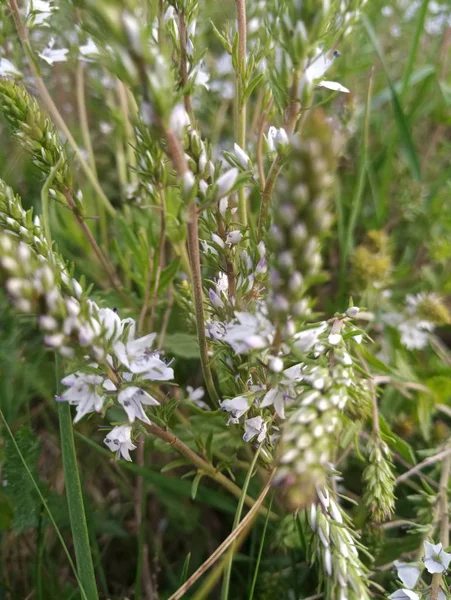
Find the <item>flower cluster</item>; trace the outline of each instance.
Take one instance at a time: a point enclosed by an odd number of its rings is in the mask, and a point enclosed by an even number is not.
[[[395,478],[393,474],[391,459],[391,454],[387,445],[382,440],[378,439],[370,439],[367,450],[368,454],[368,464],[363,474],[362,479],[366,486],[364,497],[364,502],[371,514],[374,521],[379,522],[386,521],[394,511],[395,500],[394,493]]]

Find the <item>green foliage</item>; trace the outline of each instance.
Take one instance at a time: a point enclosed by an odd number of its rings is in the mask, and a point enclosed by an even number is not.
[[[19,532],[30,529],[37,526],[41,507],[36,491],[30,478],[15,447],[10,439],[6,438],[4,463],[3,467],[5,484],[4,490],[14,513],[12,524],[13,528]],[[36,480],[40,479],[37,475],[37,463],[40,452],[39,440],[31,428],[23,425],[15,434],[17,444],[29,468]]]

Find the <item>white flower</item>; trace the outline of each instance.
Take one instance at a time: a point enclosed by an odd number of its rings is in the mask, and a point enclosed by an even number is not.
[[[114,341],[118,339],[122,333],[123,329],[123,324],[117,312],[108,308],[101,308],[98,312],[98,316],[99,320],[105,328],[105,338],[108,340],[112,340]]]
[[[226,330],[223,336],[223,340],[231,346],[237,354],[246,354],[249,350],[258,349],[262,349],[270,345],[273,335],[273,325],[262,315],[258,313],[254,315],[246,312],[236,312],[237,322],[226,324]]]
[[[76,416],[73,423],[80,421],[83,416],[94,411],[101,412],[103,405],[103,397],[100,386],[105,381],[102,376],[94,374],[88,374],[81,372],[77,372],[67,376],[60,382],[69,388],[59,397],[60,400],[69,402],[69,404],[76,406]]]
[[[420,596],[416,593],[410,590],[406,589],[403,588],[396,591],[389,596],[389,599],[394,600],[420,600]]]
[[[250,159],[248,155],[239,145],[235,143],[234,146],[234,153],[240,165],[245,169],[249,168]]]
[[[341,334],[337,333],[331,333],[328,337],[328,343],[335,346],[336,345],[337,345],[342,341],[342,337]]]
[[[183,105],[179,103],[173,109],[170,116],[170,129],[174,131],[180,136],[183,132],[184,128],[190,125],[190,119],[188,114]]]
[[[117,458],[123,457],[128,461],[132,460],[128,451],[136,449],[136,446],[131,441],[131,435],[132,427],[128,425],[115,426],[105,438],[104,442],[112,452],[117,452]]]
[[[280,418],[285,419],[285,409],[284,396],[282,392],[276,388],[273,388],[266,393],[259,407],[262,408],[273,405],[276,412]]]
[[[28,0],[27,4],[26,17],[28,22],[27,24],[32,27],[41,25],[48,26],[47,20],[51,15],[53,11],[57,10],[57,7],[52,5],[49,0]]]
[[[410,589],[414,588],[417,582],[420,575],[420,571],[417,566],[413,564],[409,564],[399,561],[395,561],[394,564],[397,570],[398,577],[405,586]]]
[[[214,307],[219,308],[224,308],[224,304],[219,295],[212,289],[210,289],[209,292],[209,297],[211,302]]]
[[[188,400],[193,402],[195,403],[203,398],[205,394],[204,388],[203,387],[199,387],[195,389],[191,386],[186,386],[186,390],[188,394]]]
[[[67,61],[67,55],[69,51],[68,49],[53,49],[54,44],[56,39],[52,37],[49,42],[48,46],[40,53],[39,52],[39,57],[46,61],[49,65],[53,65],[53,63],[58,62],[63,62]]]
[[[326,331],[327,327],[327,322],[323,322],[317,327],[312,328],[296,333],[294,336],[294,345],[296,349],[302,352],[308,352],[313,349],[318,342],[319,336]]]
[[[190,79],[194,82],[195,85],[200,85],[204,86],[209,91],[209,87],[208,83],[210,79],[210,76],[203,64],[204,63],[200,63],[197,67],[195,67],[190,75]]]
[[[242,439],[246,442],[250,442],[257,434],[257,441],[260,443],[265,439],[266,435],[267,427],[267,423],[263,420],[261,416],[258,416],[253,418],[245,420],[245,432]]]
[[[360,310],[359,308],[355,306],[352,306],[348,308],[346,312],[346,315],[351,318],[354,318],[359,314]]]
[[[118,400],[126,412],[130,422],[133,423],[136,417],[142,421],[150,424],[151,423],[143,409],[142,404],[149,406],[157,406],[161,404],[158,401],[145,391],[135,386],[130,386],[120,391],[118,395]]]
[[[451,554],[444,551],[441,542],[435,545],[426,541],[424,543],[425,555],[423,560],[426,568],[430,573],[442,573],[447,570],[451,560]]]
[[[116,355],[120,362],[125,366],[133,373],[142,375],[143,379],[166,381],[174,378],[174,374],[173,369],[168,367],[159,357],[159,353],[150,349],[157,334],[153,333],[136,340],[130,340],[125,344],[120,341],[116,342],[113,347]]]
[[[235,230],[228,232],[226,238],[226,243],[233,245],[238,244],[241,240],[243,236],[241,232],[238,230]]]
[[[341,84],[337,82],[325,80],[323,80],[316,85],[319,87],[323,87],[329,89],[333,91],[339,91],[345,93],[350,93],[350,90]]]
[[[288,136],[284,128],[278,128],[271,126],[268,131],[267,140],[268,148],[271,153],[278,149],[279,145],[285,145],[289,144]]]
[[[4,58],[0,58],[0,76],[17,76],[22,77],[22,74],[20,72],[9,60]]]
[[[100,51],[96,43],[90,37],[86,44],[80,46],[79,48],[80,58],[88,61],[92,60],[93,57],[97,57],[100,53]]]
[[[230,412],[233,420],[237,420],[244,414],[249,410],[250,405],[252,402],[250,398],[243,396],[239,396],[232,399],[225,400],[221,403],[220,408],[225,412]]]
[[[234,185],[238,176],[239,172],[237,168],[232,168],[219,177],[216,183],[217,187],[217,199],[219,199],[226,195],[230,192]]]
[[[425,348],[429,342],[429,337],[428,332],[434,330],[434,325],[426,321],[422,321],[412,318],[398,324],[398,329],[401,335],[401,343],[406,346],[407,349],[412,350],[419,350]]]
[[[268,366],[271,371],[275,373],[278,373],[282,371],[284,366],[283,359],[279,357],[271,356],[273,357],[269,357],[268,362]]]

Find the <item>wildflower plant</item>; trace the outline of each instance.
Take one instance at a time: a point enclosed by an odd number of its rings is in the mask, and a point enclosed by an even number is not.
[[[189,557],[172,599],[181,598],[216,560],[213,578],[204,582],[195,598],[206,597],[222,575],[221,598],[254,598],[267,526],[278,528],[286,515],[296,523],[297,548],[302,548],[305,564],[293,555],[294,588],[288,584],[290,598],[299,592],[298,583],[310,573],[307,588],[329,600],[371,599],[373,586],[385,592],[373,567],[379,548],[364,546],[369,529],[380,534],[397,510],[395,456],[413,469],[416,455],[383,414],[390,389],[404,398],[439,393],[413,377],[405,356],[432,347],[439,360],[450,362],[436,329],[451,322],[443,295],[432,290],[392,296],[390,288],[396,273],[394,248],[382,225],[369,229],[351,252],[356,216],[352,207],[348,236],[337,252],[336,232],[344,231],[345,208],[339,204],[341,169],[350,152],[347,145],[351,132],[337,116],[334,101],[351,104],[349,88],[331,79],[341,58],[340,43],[361,32],[359,23],[366,4],[363,0],[255,2],[237,0],[227,19],[197,0],[85,0],[76,3],[33,1],[23,10],[12,0],[4,8],[17,33],[14,46],[21,65],[0,58],[0,107],[8,133],[34,166],[41,188],[33,210],[6,182],[0,179],[0,278],[5,296],[21,316],[33,320],[54,360],[58,383],[54,394],[59,416],[65,478],[76,560],[73,574],[84,599],[99,598],[73,439],[72,423],[93,435],[102,427],[105,447],[98,451],[137,464],[138,481],[134,503],[137,526],[143,532],[148,494],[142,478],[152,450],[180,455],[161,470],[191,469],[178,476],[193,499],[209,497],[201,481],[207,478],[237,498],[233,527],[222,547],[188,578]],[[414,599],[430,589],[433,600],[450,591],[443,576],[449,565],[447,528],[449,460],[447,440],[442,440],[443,463],[439,484],[429,493],[440,527],[440,543],[432,544],[437,524],[427,522],[423,574],[417,563],[395,562],[402,587],[387,597]],[[259,517],[266,517],[259,554],[248,596],[231,580],[233,556]],[[53,81],[63,64],[75,65],[79,131],[73,136]],[[144,558],[150,550],[140,533],[134,595],[139,599],[142,584],[149,598],[157,598],[157,573],[150,574]],[[96,103],[102,107],[102,122],[94,123],[85,101],[98,81]],[[360,473],[357,489],[348,489],[347,470]],[[350,269],[334,293],[335,274],[344,267]],[[99,138],[114,147],[100,161]],[[72,23],[73,32],[60,31],[54,22]]]

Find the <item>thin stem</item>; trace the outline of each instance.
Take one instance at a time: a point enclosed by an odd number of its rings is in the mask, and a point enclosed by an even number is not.
[[[77,144],[63,118],[57,108],[40,74],[29,39],[27,31],[23,24],[18,6],[16,0],[10,0],[9,4],[19,37],[27,58],[42,100],[55,124],[61,129],[75,153],[80,164],[87,177],[110,215],[114,216],[116,212],[103,191],[96,176],[84,158]]]
[[[260,451],[262,446],[260,445],[254,455],[254,457],[249,467],[242,490],[241,496],[239,500],[232,528],[232,532],[236,529],[241,519],[241,516],[244,505],[244,499],[257,462]],[[229,595],[230,578],[232,569],[234,550],[234,545],[231,546],[230,552],[230,556],[227,562],[223,579],[223,583],[221,595],[222,600],[227,600]]]
[[[205,460],[188,447],[182,441],[169,431],[154,424],[145,425],[148,432],[154,435],[167,443],[174,448],[189,460],[189,462],[195,466],[213,480],[217,482],[234,495],[240,499],[242,491],[238,486],[218,471],[212,464]],[[244,500],[245,504],[250,507],[254,506],[256,501],[246,494]],[[273,519],[277,519],[277,516],[271,513]],[[262,510],[262,514],[265,514],[266,510]]]
[[[210,367],[205,329],[205,325],[203,303],[203,294],[199,247],[197,207],[193,201],[188,208],[188,233],[187,240],[192,279],[194,304],[198,339],[202,368],[206,386],[210,397],[215,406],[219,406],[220,400],[215,387]]]
[[[236,539],[240,536],[242,532],[249,527],[254,519],[257,515],[263,502],[271,488],[272,480],[275,474],[275,469],[271,475],[265,487],[246,516],[236,528],[199,568],[168,600],[179,600],[192,586],[218,559]]]
[[[78,114],[83,141],[85,147],[87,151],[90,168],[97,178],[97,173],[94,152],[91,138],[86,105],[85,89],[84,65],[80,60],[75,73],[76,79],[76,91]],[[102,203],[99,203],[96,195],[95,197],[95,210],[100,222],[100,234],[103,246],[106,247],[108,243],[107,231],[104,212]]]
[[[236,136],[238,145],[245,151],[246,141],[246,103],[244,100],[244,92],[246,64],[247,26],[246,15],[246,0],[236,0],[236,9],[238,28],[238,67],[236,75],[236,87],[237,91],[236,110]],[[248,223],[247,212],[247,204],[244,186],[238,190],[238,205],[240,222],[246,228]]]
[[[150,296],[152,281],[152,275],[154,266],[155,253],[153,247],[150,252],[148,269],[146,281],[146,285],[144,299],[138,322],[137,328],[138,332],[142,332],[143,327],[145,318],[147,314],[148,309],[150,300]]]
[[[158,260],[154,284],[151,306],[149,330],[152,330],[152,326],[158,299],[158,290],[160,281],[161,273],[163,269],[165,257],[164,252],[166,240],[166,205],[164,188],[161,188],[160,193],[161,204],[160,221],[160,233],[158,253]]]
[[[174,301],[174,288],[172,282],[168,288],[168,303],[164,314],[159,336],[158,339],[157,349],[161,350],[163,346],[170,317]]]
[[[200,262],[197,207],[192,201],[188,208],[187,239],[188,253],[193,289],[193,297],[197,329],[197,333],[200,352],[201,364],[207,390],[213,403],[218,406],[220,401],[215,387],[210,367],[205,330],[205,324],[203,304],[203,295],[202,280]],[[167,146],[167,152],[178,174],[182,181],[188,170],[188,166],[182,149],[178,139],[172,131],[163,129]]]
[[[440,538],[443,548],[447,548],[449,545],[449,522],[448,499],[448,489],[451,466],[451,457],[449,454],[443,461],[440,481],[439,494],[440,535]],[[432,578],[432,582],[430,600],[438,600],[438,597],[441,586],[442,577],[442,573],[435,573]]]
[[[73,213],[81,229],[85,235],[91,247],[105,271],[112,285],[119,297],[127,304],[135,307],[135,303],[130,298],[122,289],[122,285],[113,267],[104,253],[98,244],[80,212],[77,208],[71,195],[68,191],[66,194],[66,199],[69,207]]]
[[[397,484],[408,479],[413,475],[419,473],[423,469],[449,457],[451,457],[451,447],[444,450],[433,456],[428,457],[401,475],[395,480]]]
[[[49,251],[49,258],[51,262],[53,262],[52,239],[50,221],[49,198],[49,191],[52,183],[56,175],[63,158],[62,155],[51,171],[45,182],[41,191],[41,196],[42,214],[44,231]]]

